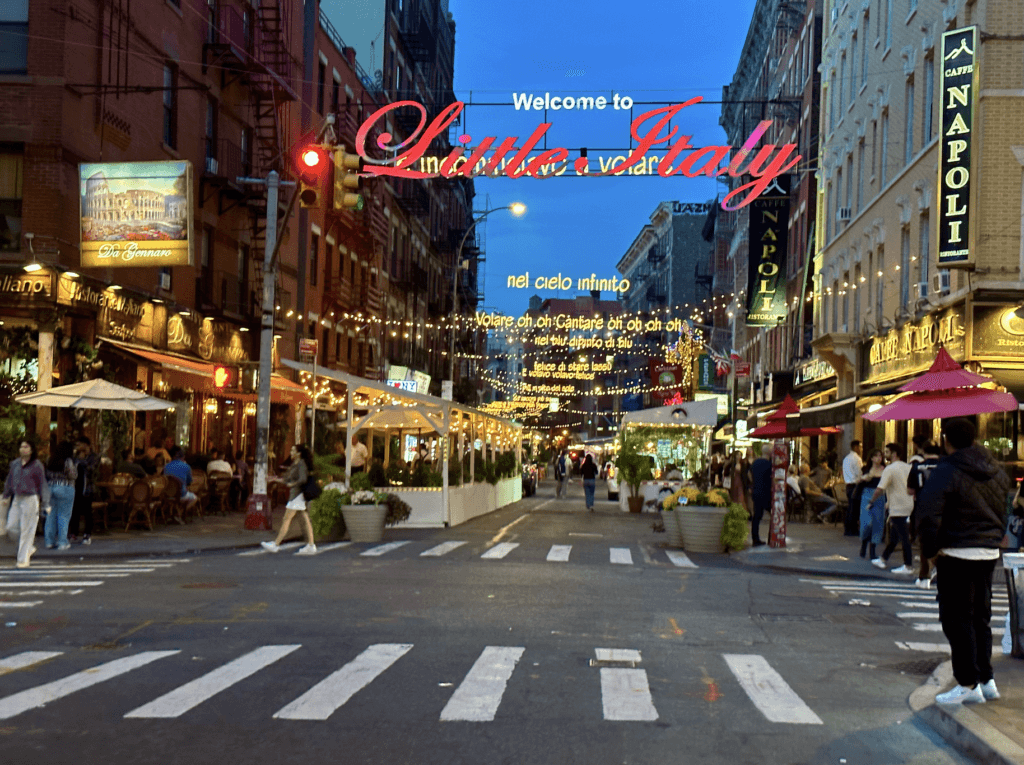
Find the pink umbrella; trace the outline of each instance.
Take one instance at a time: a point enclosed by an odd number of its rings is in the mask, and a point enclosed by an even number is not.
[[[990,378],[965,370],[952,358],[945,348],[940,346],[937,356],[928,371],[900,387],[900,391],[935,391],[969,387],[992,382]]]
[[[965,387],[952,390],[931,390],[912,392],[885,405],[876,411],[864,414],[862,418],[872,421],[926,419],[940,419],[984,413],[1016,410],[1019,404],[1013,395],[979,387]]]

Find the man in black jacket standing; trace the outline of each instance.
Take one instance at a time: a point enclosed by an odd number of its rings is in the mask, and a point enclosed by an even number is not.
[[[951,648],[953,673],[958,685],[935,698],[938,703],[980,703],[999,697],[992,670],[991,594],[993,573],[1005,527],[1005,505],[1010,483],[1005,471],[996,463],[988,451],[974,443],[976,429],[967,419],[957,418],[946,422],[941,433],[946,453],[932,471],[917,500],[918,532],[924,557],[938,556],[936,564],[940,623]]]

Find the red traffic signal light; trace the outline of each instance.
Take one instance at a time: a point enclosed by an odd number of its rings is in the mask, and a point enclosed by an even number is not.
[[[214,386],[218,389],[232,388],[236,386],[238,375],[236,368],[227,366],[215,366],[213,374],[213,380]]]
[[[296,159],[296,168],[300,183],[299,200],[301,206],[307,208],[320,206],[324,192],[329,163],[328,152],[317,144],[306,144],[299,149]]]

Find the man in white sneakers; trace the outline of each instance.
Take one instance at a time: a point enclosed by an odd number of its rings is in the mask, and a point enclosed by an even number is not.
[[[932,472],[917,498],[917,526],[923,557],[936,556],[939,617],[943,632],[950,643],[953,673],[957,686],[937,696],[936,701],[941,704],[978,703],[999,698],[992,667],[991,594],[993,573],[1000,554],[1000,546],[1004,532],[1006,496],[1010,486],[1009,478],[987,450],[974,443],[976,429],[970,421],[957,417],[946,422],[941,433],[945,453]]]
[[[910,471],[910,465],[904,461],[904,449],[899,443],[890,443],[885,446],[884,455],[889,464],[884,469],[878,485],[871,498],[871,502],[878,500],[884,492],[887,502],[890,526],[889,541],[881,556],[871,561],[878,568],[887,568],[889,556],[893,553],[898,540],[902,542],[903,566],[893,569],[894,574],[907,575],[915,573],[912,567],[912,548],[909,535],[908,524],[909,518],[914,508],[914,501],[907,488],[907,481]]]

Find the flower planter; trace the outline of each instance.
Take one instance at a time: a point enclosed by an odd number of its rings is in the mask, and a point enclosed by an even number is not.
[[[635,497],[631,496],[628,499],[629,512],[633,513],[641,513],[643,509],[645,499],[643,495]]]
[[[684,549],[689,552],[710,553],[722,553],[725,549],[721,539],[727,508],[723,507],[714,507],[694,506],[676,509],[672,514],[678,516],[678,522],[679,530],[683,540]]]
[[[349,537],[352,542],[376,542],[382,539],[387,509],[385,505],[342,505],[342,513]]]
[[[667,535],[667,544],[669,547],[680,548],[684,547],[684,541],[679,526],[679,522],[676,516],[680,515],[682,511],[678,509],[662,512],[663,522]]]
[[[315,543],[320,544],[340,541],[344,539],[346,532],[346,524],[343,516],[337,518],[331,528],[326,534],[318,535],[315,538]]]

